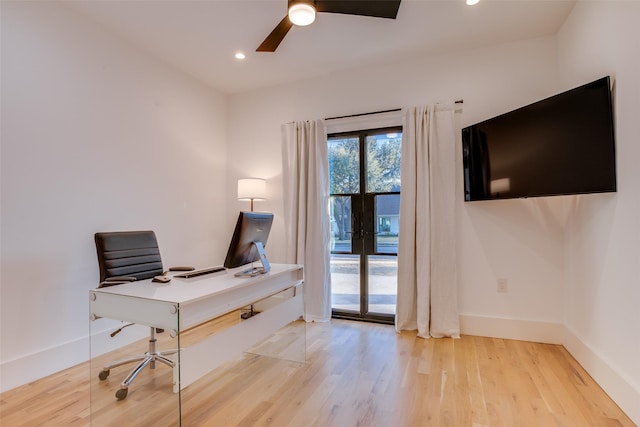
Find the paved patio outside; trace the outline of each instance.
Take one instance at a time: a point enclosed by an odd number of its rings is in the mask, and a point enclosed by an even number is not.
[[[395,314],[397,285],[397,256],[369,256],[369,312],[388,314]],[[359,255],[331,254],[332,304],[333,308],[359,312],[359,296],[360,292],[359,271]]]

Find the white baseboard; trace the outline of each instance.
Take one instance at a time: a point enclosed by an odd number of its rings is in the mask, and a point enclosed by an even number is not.
[[[88,361],[90,356],[90,340],[88,336],[71,341],[34,353],[23,356],[15,359],[0,363],[0,393],[9,390]],[[116,328],[110,328],[95,335],[94,343],[110,343],[108,348],[104,345],[94,346],[93,352],[94,356],[101,354],[116,347],[122,346],[148,336],[148,328],[137,329],[139,324],[126,329],[127,333],[122,333],[113,339],[108,336]],[[89,367],[86,374],[89,375]]]
[[[12,360],[4,362],[0,365],[0,393],[28,383],[63,370],[88,360],[89,352],[89,338],[84,338],[69,342],[35,353],[31,354]]]
[[[571,329],[560,323],[531,321],[526,320],[469,315],[460,315],[461,333],[467,335],[501,338],[563,345],[567,350],[599,385],[631,419],[635,424],[640,425],[640,386],[620,372],[604,357]]]
[[[562,344],[569,352],[602,388],[608,394],[636,425],[640,425],[640,385],[636,384],[629,378],[617,370],[615,366],[587,343],[571,329],[565,326]]]
[[[489,337],[510,339],[553,344],[561,344],[564,330],[564,326],[560,323],[535,321],[506,318],[501,318],[471,315],[460,315],[461,334]]]

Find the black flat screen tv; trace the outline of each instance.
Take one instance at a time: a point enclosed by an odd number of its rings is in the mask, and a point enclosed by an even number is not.
[[[487,120],[462,129],[464,188],[465,201],[471,201],[609,192],[616,192],[616,175],[614,121],[609,77],[604,77],[595,81]]]

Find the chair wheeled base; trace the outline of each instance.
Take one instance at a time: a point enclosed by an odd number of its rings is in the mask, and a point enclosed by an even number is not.
[[[131,383],[145,367],[149,366],[150,369],[155,369],[156,362],[160,362],[172,368],[175,366],[175,362],[166,356],[172,355],[178,352],[177,349],[162,351],[157,350],[156,328],[151,327],[149,343],[149,350],[143,354],[122,359],[105,366],[98,376],[101,381],[106,380],[110,374],[110,370],[116,367],[135,362],[139,362],[137,366],[127,375],[120,385],[120,389],[114,394],[119,401],[125,399],[128,393],[128,387]]]

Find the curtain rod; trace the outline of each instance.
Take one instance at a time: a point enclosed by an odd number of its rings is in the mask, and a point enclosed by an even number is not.
[[[323,120],[330,120],[348,118],[363,116],[376,114],[380,114],[384,113],[401,111],[401,109],[399,108],[395,108],[397,109],[393,109],[380,111],[361,113],[350,115],[341,116],[326,118]]]
[[[393,112],[401,111],[401,108],[395,108],[397,109],[393,109],[371,112],[354,114],[350,115],[332,117],[328,118],[323,119],[325,120],[333,120],[340,119],[357,117],[369,115],[379,114]],[[454,101],[455,104],[463,104],[463,99],[459,99],[459,100]]]

